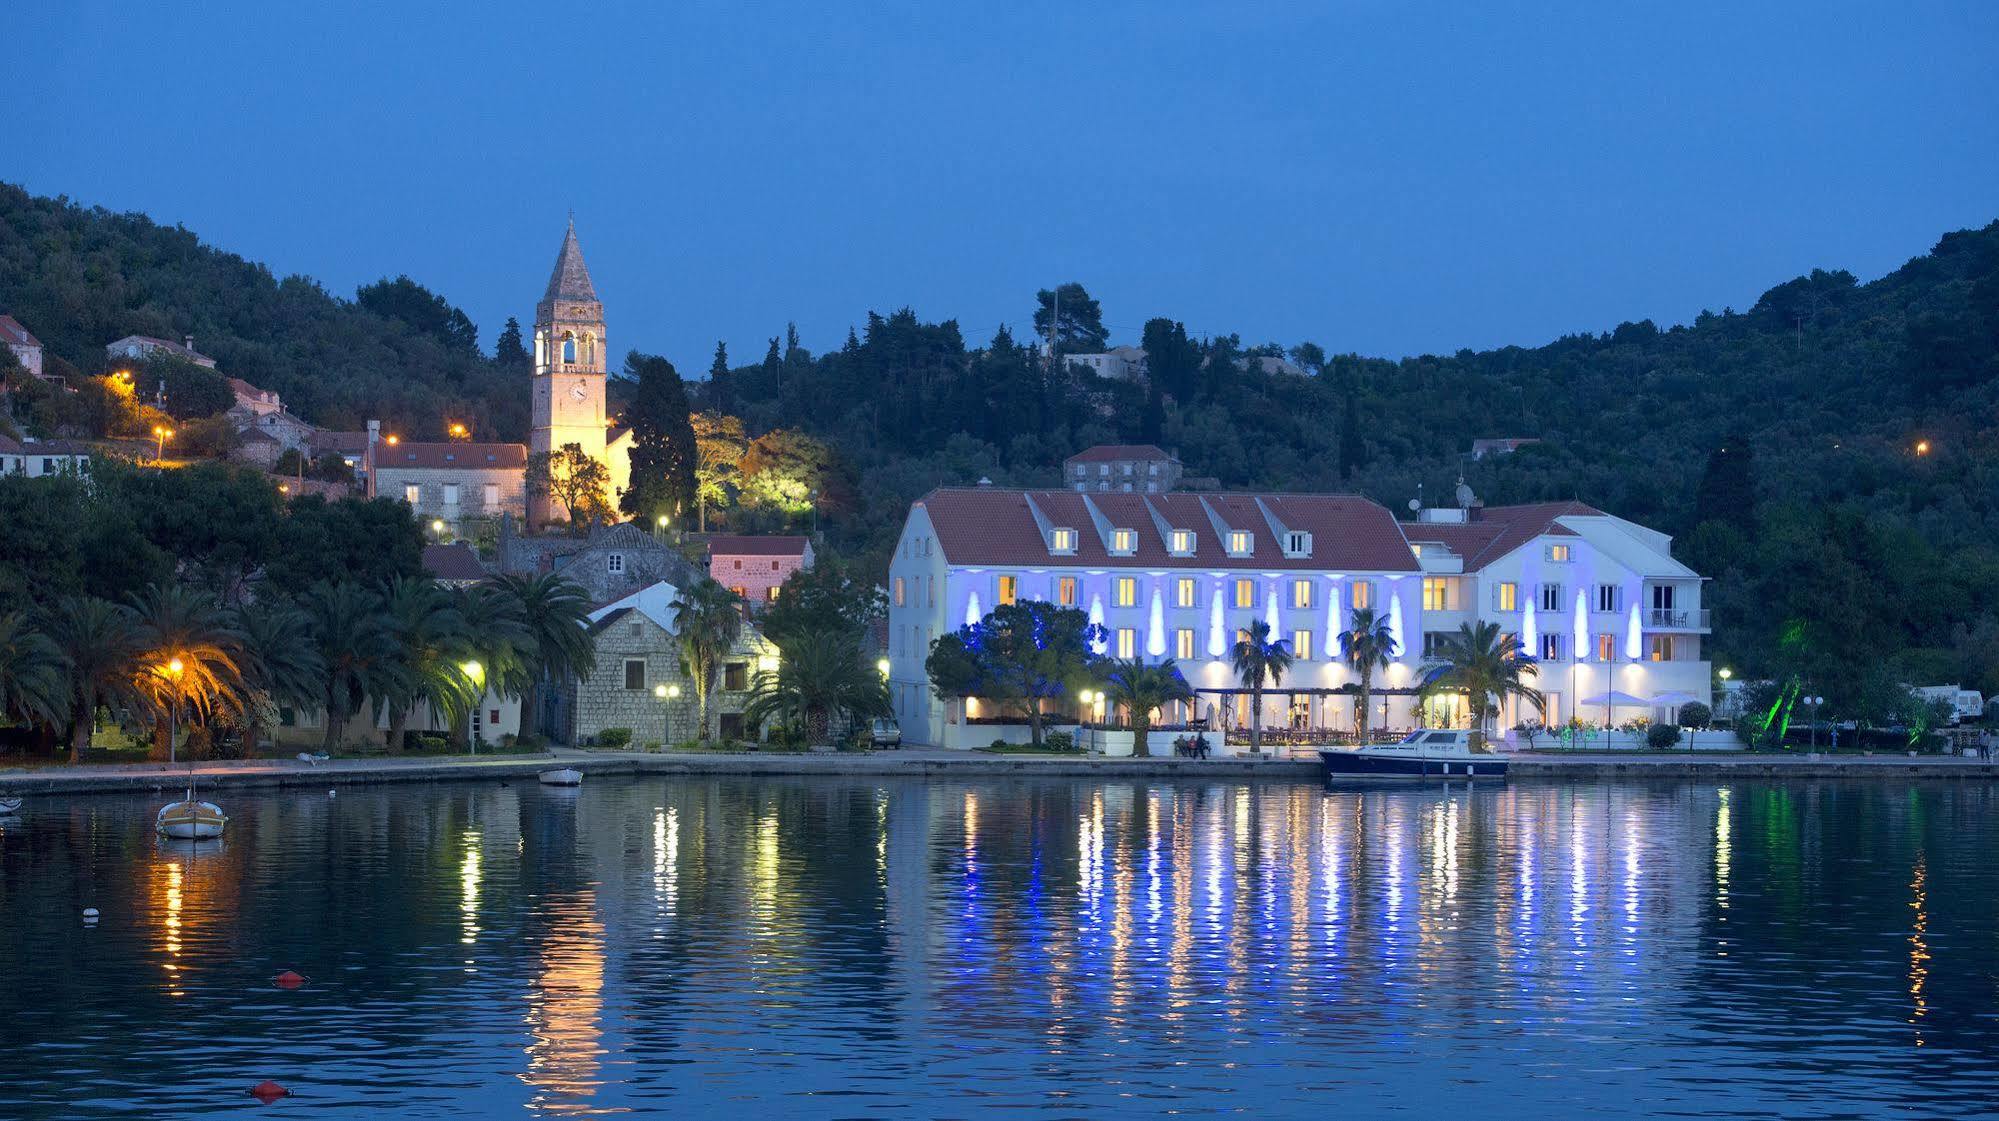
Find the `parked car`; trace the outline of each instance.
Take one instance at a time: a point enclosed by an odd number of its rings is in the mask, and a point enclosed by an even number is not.
[[[901,734],[898,724],[893,719],[877,718],[872,721],[870,733],[870,745],[876,748],[900,748]]]

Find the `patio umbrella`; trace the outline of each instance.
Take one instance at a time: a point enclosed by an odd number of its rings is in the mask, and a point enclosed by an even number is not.
[[[1620,704],[1629,706],[1646,706],[1649,702],[1644,698],[1620,691],[1613,690],[1600,695],[1583,699],[1580,703],[1586,705],[1603,704],[1606,710],[1605,737],[1607,744],[1612,706]]]
[[[1681,706],[1701,700],[1698,696],[1684,691],[1666,691],[1655,695],[1651,703],[1656,706],[1666,706],[1674,712],[1676,725],[1678,711]],[[1690,729],[1687,734],[1689,750],[1692,749],[1694,734]]]

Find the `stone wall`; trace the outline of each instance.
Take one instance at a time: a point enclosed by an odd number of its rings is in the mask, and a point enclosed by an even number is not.
[[[525,513],[526,497],[524,472],[520,469],[463,467],[451,468],[428,468],[381,465],[376,463],[376,493],[379,497],[406,500],[408,486],[417,486],[416,514],[421,521],[441,519],[454,526],[466,519],[500,516],[509,513],[519,516]],[[458,488],[457,504],[445,502],[445,484],[456,484]],[[488,484],[498,487],[495,502],[488,504],[484,490]]]

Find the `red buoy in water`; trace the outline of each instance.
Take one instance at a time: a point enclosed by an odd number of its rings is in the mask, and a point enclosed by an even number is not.
[[[266,1079],[250,1089],[250,1093],[262,1103],[267,1105],[290,1094],[289,1090],[276,1082]]]
[[[273,985],[285,989],[296,989],[307,983],[308,978],[294,971],[288,969],[277,974],[273,979]]]

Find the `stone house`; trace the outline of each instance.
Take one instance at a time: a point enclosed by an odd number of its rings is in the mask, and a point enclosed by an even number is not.
[[[569,683],[564,699],[572,743],[591,743],[608,728],[630,729],[633,744],[684,742],[698,736],[696,696],[673,623],[672,604],[679,590],[662,581],[600,608],[589,617],[596,658],[592,674]],[[725,739],[752,738],[756,731],[745,727],[742,716],[756,672],[776,665],[777,649],[747,622],[723,666],[710,701],[710,718],[718,734]],[[662,695],[677,689],[675,699]]]
[[[154,353],[164,353],[209,369],[216,369],[216,360],[195,350],[193,335],[185,336],[182,343],[154,337],[138,335],[127,335],[105,346],[107,358],[115,360],[121,358],[141,362]]]
[[[455,531],[468,519],[524,515],[526,507],[525,467],[527,450],[523,444],[452,442],[383,444],[373,447],[371,488],[377,496],[404,499],[423,522],[442,521]]]
[[[79,475],[87,473],[91,454],[90,446],[79,442],[64,440],[38,441],[34,440],[18,441],[0,434],[0,473],[36,477],[60,475]]]
[[[523,536],[516,533],[511,519],[502,519],[498,544],[499,571],[508,574],[557,572],[586,589],[593,604],[604,605],[663,581],[676,586],[686,586],[699,577],[701,571],[666,540],[634,523],[594,527],[585,538],[562,535]]]

